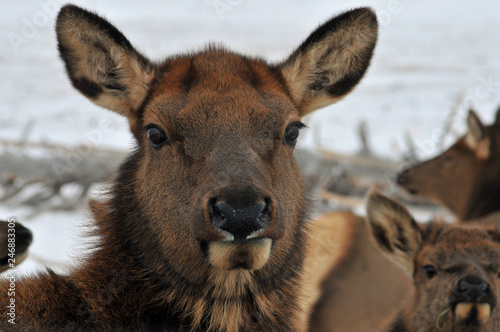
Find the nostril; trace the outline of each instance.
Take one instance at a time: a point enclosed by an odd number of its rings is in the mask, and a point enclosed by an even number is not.
[[[216,198],[211,198],[208,203],[210,208],[210,216],[212,225],[216,228],[232,235],[236,239],[245,239],[258,231],[268,227],[271,219],[271,215],[269,205],[269,200],[259,201],[247,207],[239,206],[236,208],[227,201],[220,201]]]
[[[459,281],[457,286],[457,290],[465,296],[471,301],[475,302],[481,297],[488,293],[490,287],[488,283],[484,281],[475,278],[473,279],[463,279]]]
[[[461,292],[465,292],[468,288],[470,284],[465,280],[460,280],[458,284],[458,285],[457,289]]]
[[[224,217],[229,218],[234,218],[239,220],[244,221],[248,219],[254,219],[259,217],[266,207],[265,202],[260,202],[250,208],[236,209],[227,203],[225,202],[215,203],[215,209],[219,211]]]
[[[226,219],[226,217],[223,213],[219,208],[220,206],[220,202],[219,204],[215,203],[217,202],[217,198],[211,198],[208,203],[210,208],[210,215],[211,221],[213,226],[217,228],[221,228]]]

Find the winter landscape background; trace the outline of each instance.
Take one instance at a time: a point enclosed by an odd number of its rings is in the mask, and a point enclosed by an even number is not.
[[[376,10],[380,21],[379,41],[371,66],[365,78],[355,91],[339,103],[316,112],[305,120],[310,128],[301,137],[300,146],[313,149],[319,146],[342,153],[355,153],[360,148],[355,129],[362,119],[367,122],[372,147],[377,154],[397,161],[405,150],[404,135],[411,134],[421,158],[429,157],[437,153],[455,138],[449,134],[444,145],[438,144],[445,121],[461,95],[461,107],[452,119],[452,132],[463,133],[467,108],[473,105],[486,123],[491,122],[500,100],[500,2],[491,0],[468,1],[394,0],[360,1],[356,0],[284,1],[219,0],[177,1],[89,0],[72,2],[102,14],[118,27],[139,50],[154,60],[180,52],[198,50],[211,41],[220,42],[238,52],[263,57],[275,62],[283,59],[299,45],[317,25],[334,15],[353,7],[370,6]],[[82,145],[128,150],[133,146],[126,121],[118,116],[92,104],[71,87],[62,62],[58,57],[53,26],[58,9],[66,2],[58,0],[3,2],[0,17],[0,140],[26,140],[30,142],[47,142],[76,147]],[[32,217],[30,209],[1,203],[0,218],[16,217],[34,232],[35,240],[31,249],[31,257],[19,269],[23,271],[35,271],[45,262],[60,271],[77,262],[87,241],[79,236],[90,217],[85,209],[69,212],[42,212]]]

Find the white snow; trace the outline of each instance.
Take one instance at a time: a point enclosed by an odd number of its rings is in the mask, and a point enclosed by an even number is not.
[[[453,124],[457,132],[462,132],[467,104],[473,104],[485,122],[491,122],[500,99],[500,21],[498,17],[500,2],[491,0],[456,0],[452,1],[406,0],[268,1],[233,0],[149,1],[116,0],[110,1],[88,0],[73,2],[103,14],[121,30],[138,49],[154,59],[180,52],[197,50],[211,41],[219,41],[238,52],[265,57],[273,61],[284,59],[319,23],[344,10],[363,5],[373,7],[378,13],[381,25],[379,41],[371,67],[363,82],[353,93],[337,104],[318,111],[306,120],[311,129],[302,138],[302,146],[311,147],[318,145],[337,151],[352,153],[359,148],[355,132],[356,125],[363,119],[368,122],[373,147],[377,153],[396,159],[404,149],[403,133],[410,132],[424,158],[440,151],[436,144],[444,120],[452,108],[459,93],[466,93],[466,101]],[[58,8],[66,1],[59,0],[37,0],[3,4],[0,17],[0,139],[18,139],[29,121],[33,121],[34,127],[28,139],[35,142],[44,141],[72,145],[91,142],[95,144],[127,150],[133,145],[125,120],[92,104],[71,87],[57,53],[53,27]],[[35,232],[35,241],[31,250],[37,257],[58,262],[68,262],[79,256],[86,239],[79,238],[81,224],[85,224],[90,217],[84,211],[47,213],[31,218],[28,209],[14,209],[3,203],[0,207],[0,219],[15,216]],[[40,268],[39,260],[30,259],[19,268],[24,271]],[[101,131],[103,140],[95,141],[95,131]],[[110,129],[104,125],[105,121],[113,123]]]

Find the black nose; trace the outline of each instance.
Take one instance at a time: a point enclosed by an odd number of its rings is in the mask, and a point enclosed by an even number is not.
[[[267,228],[269,225],[271,218],[269,206],[269,200],[254,202],[245,206],[232,206],[230,201],[218,201],[217,199],[213,199],[209,202],[211,210],[211,217],[212,225],[216,228],[231,234],[236,239],[244,239],[260,230]]]
[[[467,276],[461,279],[460,279],[457,285],[457,290],[471,302],[480,302],[483,298],[487,296],[489,291],[490,287],[488,283],[482,279],[476,276]]]

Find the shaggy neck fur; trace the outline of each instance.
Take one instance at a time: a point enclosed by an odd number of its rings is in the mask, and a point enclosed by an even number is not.
[[[148,322],[148,327],[167,327],[172,330],[234,331],[298,331],[300,324],[299,319],[302,315],[301,302],[298,286],[300,282],[304,252],[305,230],[303,221],[296,231],[293,247],[286,249],[289,253],[284,260],[277,262],[269,262],[261,270],[255,271],[242,270],[224,271],[213,268],[208,265],[199,267],[199,275],[182,276],[174,270],[175,261],[162,262],[162,267],[155,266],[155,250],[161,250],[156,238],[147,227],[141,227],[149,222],[138,207],[133,188],[134,172],[137,168],[138,152],[123,165],[113,192],[113,198],[109,207],[100,211],[96,211],[97,233],[101,238],[101,248],[95,252],[89,265],[107,261],[116,268],[115,275],[124,272],[126,281],[120,294],[115,294],[124,301],[119,307],[130,305],[126,300],[135,298],[134,303],[135,316],[127,324],[140,326],[143,322]],[[92,267],[84,266],[83,271],[97,271]],[[104,312],[109,310],[100,306],[99,311]],[[123,316],[120,321],[124,322]]]

